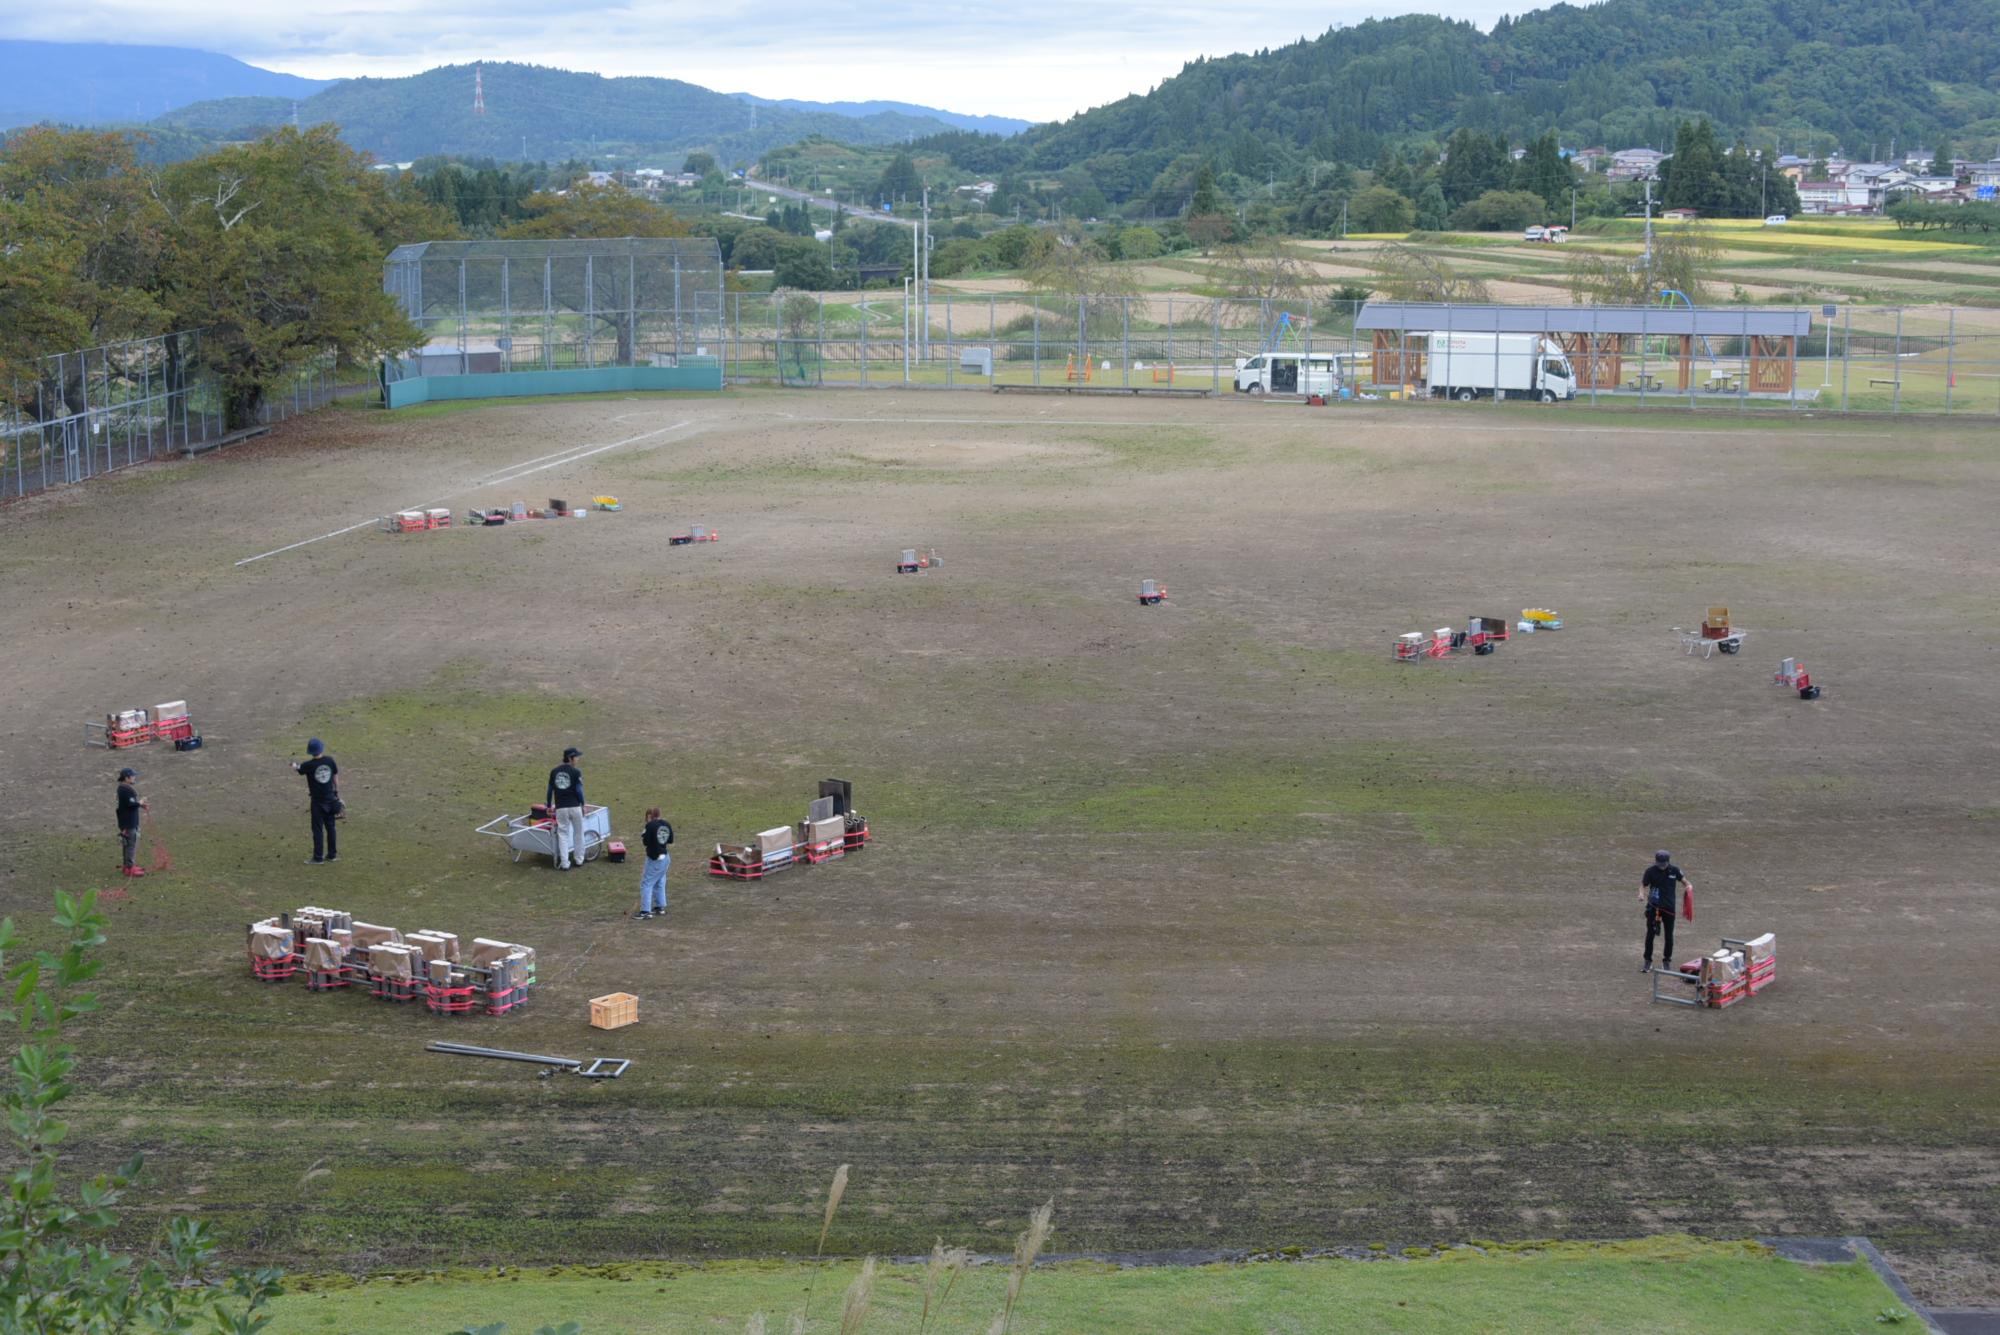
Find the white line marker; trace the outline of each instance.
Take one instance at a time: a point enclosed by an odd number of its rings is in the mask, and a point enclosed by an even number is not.
[[[495,473],[477,480],[467,487],[434,500],[400,508],[410,510],[427,508],[486,487],[514,481],[548,469],[579,461],[607,451],[662,435],[690,425],[692,418],[660,428],[606,444],[594,446],[575,446],[551,455],[538,456],[506,467]],[[347,534],[376,523],[379,515],[351,525],[234,562],[238,568],[264,559]]]

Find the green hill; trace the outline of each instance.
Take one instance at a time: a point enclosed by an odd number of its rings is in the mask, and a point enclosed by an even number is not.
[[[1568,147],[1670,145],[1676,122],[1699,114],[1714,121],[1726,143],[1741,134],[1784,151],[1844,150],[1852,156],[1934,144],[1941,134],[1976,152],[1991,152],[2000,138],[2000,0],[1608,0],[1585,7],[1562,4],[1501,22],[1488,34],[1467,23],[1420,15],[1370,21],[1277,49],[1194,62],[1160,87],[1005,140],[954,134],[929,141],[970,169],[1054,172],[1081,163],[1113,201],[1143,193],[1174,156],[1196,150],[1251,179],[1306,156],[1366,166],[1386,146],[1441,139],[1463,126],[1521,141],[1552,128]]]
[[[474,67],[450,65],[405,78],[347,80],[296,104],[300,125],[335,122],[348,142],[385,160],[407,160],[433,154],[539,160],[579,158],[622,159],[708,148],[724,161],[751,160],[763,149],[822,134],[865,145],[897,142],[946,130],[944,122],[890,111],[859,118],[828,112],[753,106],[737,98],[673,79],[600,76],[511,63],[484,64],[485,115],[473,115]],[[160,117],[159,124],[226,136],[292,121],[294,103],[283,98],[249,97],[198,102]]]

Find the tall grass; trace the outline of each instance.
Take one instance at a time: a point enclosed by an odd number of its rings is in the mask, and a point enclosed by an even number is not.
[[[1045,1244],[1051,1230],[1053,1203],[1052,1199],[1031,1213],[1028,1229],[1017,1237],[1013,1264],[1008,1278],[1003,1310],[993,1327],[1002,1335],[1006,1335],[1011,1327],[1011,1317],[1028,1273]]]
[[[865,1325],[871,1301],[876,1274],[876,1260],[872,1255],[865,1259],[860,1271],[844,1294],[839,1327],[840,1335],[859,1335]]]
[[[920,1318],[919,1335],[925,1335],[934,1310],[941,1316],[943,1307],[970,1258],[970,1250],[963,1247],[945,1248],[942,1239],[937,1238],[929,1258],[922,1287],[923,1303]],[[944,1288],[939,1292],[940,1279]]]
[[[815,1266],[809,1281],[802,1312],[795,1318],[794,1329],[802,1332],[809,1318],[810,1306],[819,1270],[817,1263],[821,1259],[830,1228],[847,1186],[850,1169],[850,1165],[842,1164],[837,1169],[832,1180],[823,1216],[822,1230],[819,1236],[814,1255]]]

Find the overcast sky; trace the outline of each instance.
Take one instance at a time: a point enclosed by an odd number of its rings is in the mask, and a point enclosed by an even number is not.
[[[1192,58],[1274,46],[1364,18],[1418,10],[1444,11],[1487,27],[1501,14],[1535,7],[1529,3],[1330,0],[1307,6],[1250,0],[1230,6],[1085,0],[918,4],[907,0],[813,0],[805,4],[703,0],[318,0],[308,4],[262,0],[80,0],[0,17],[0,36],[174,45],[222,52],[258,65],[316,78],[401,74],[478,59],[523,61],[586,71],[679,78],[720,91],[817,100],[901,100],[970,113],[1050,120],[1154,86]]]

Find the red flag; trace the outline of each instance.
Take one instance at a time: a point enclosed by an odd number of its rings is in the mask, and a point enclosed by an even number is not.
[[[1683,916],[1686,921],[1691,923],[1694,919],[1695,914],[1693,897],[1691,889],[1684,888],[1682,893]]]

